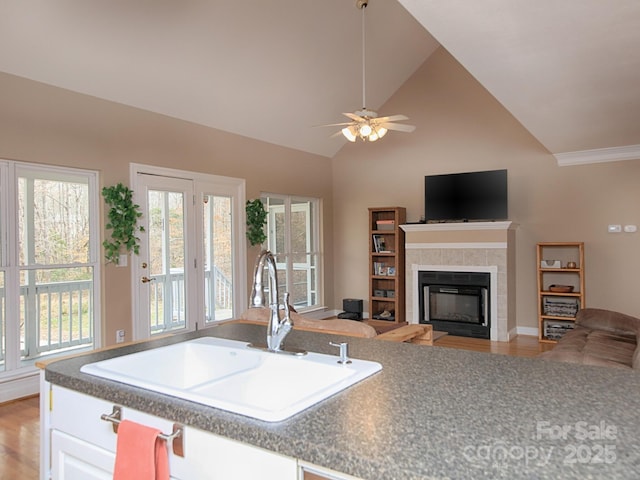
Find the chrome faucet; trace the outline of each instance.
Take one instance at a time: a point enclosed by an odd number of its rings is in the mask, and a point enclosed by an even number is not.
[[[268,269],[269,279],[269,289],[270,299],[269,304],[270,312],[270,316],[267,329],[267,350],[275,352],[281,352],[284,340],[293,327],[293,323],[290,317],[289,296],[288,292],[284,292],[284,316],[281,321],[279,312],[280,308],[278,298],[279,297],[278,288],[277,271],[275,259],[272,253],[267,250],[263,250],[257,258],[253,276],[254,280],[250,300],[249,308],[258,308],[266,306],[263,274],[264,274],[265,262]]]

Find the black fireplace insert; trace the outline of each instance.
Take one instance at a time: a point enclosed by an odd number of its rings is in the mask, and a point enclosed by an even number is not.
[[[421,271],[418,276],[420,315],[420,323],[433,325],[434,330],[445,331],[453,335],[478,338],[490,338],[490,274],[474,272],[443,272]]]

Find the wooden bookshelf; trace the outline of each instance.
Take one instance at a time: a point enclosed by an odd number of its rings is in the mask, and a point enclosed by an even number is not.
[[[369,208],[369,322],[384,324],[405,322],[405,242],[404,231],[399,227],[406,222],[406,209],[402,207],[388,207],[386,208]]]

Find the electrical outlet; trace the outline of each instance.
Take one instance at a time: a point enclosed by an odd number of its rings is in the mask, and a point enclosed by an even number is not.
[[[125,339],[125,330],[117,330],[116,333],[116,343],[123,343]]]

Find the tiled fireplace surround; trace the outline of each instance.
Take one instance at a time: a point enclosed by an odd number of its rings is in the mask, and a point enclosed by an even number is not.
[[[411,224],[401,226],[405,233],[406,261],[406,321],[410,323],[419,323],[418,288],[418,271],[449,271],[484,272],[490,274],[491,282],[490,338],[494,341],[508,341],[515,336],[516,327],[515,308],[515,223],[507,222],[496,222],[441,223],[437,224]]]

